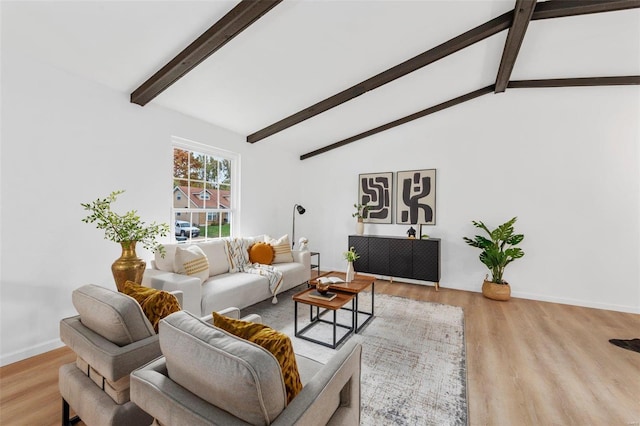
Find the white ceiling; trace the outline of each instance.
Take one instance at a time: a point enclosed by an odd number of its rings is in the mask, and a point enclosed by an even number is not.
[[[151,102],[247,135],[440,44],[513,8],[516,0],[438,1],[367,0],[363,1],[285,0]],[[90,1],[2,2],[3,24],[2,37],[20,37],[22,48],[60,68],[128,94],[236,5],[237,1]],[[474,90],[494,83],[507,33],[503,32],[258,143],[290,143],[292,150],[302,154]],[[640,74],[640,9],[531,22],[512,74],[512,79],[587,77]]]

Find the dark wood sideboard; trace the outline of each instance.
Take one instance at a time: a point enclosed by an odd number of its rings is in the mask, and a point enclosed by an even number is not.
[[[410,239],[406,237],[390,236],[358,235],[349,235],[349,247],[353,247],[360,256],[354,263],[354,269],[358,272],[374,274],[391,277],[404,278],[434,282],[437,291],[439,289],[440,273],[440,239],[436,238],[422,239]]]

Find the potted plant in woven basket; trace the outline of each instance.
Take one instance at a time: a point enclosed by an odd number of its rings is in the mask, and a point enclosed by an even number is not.
[[[484,296],[491,299],[504,301],[509,300],[511,292],[509,284],[503,279],[504,271],[507,265],[513,261],[524,256],[524,252],[518,247],[514,247],[524,239],[524,234],[514,234],[514,227],[517,217],[515,217],[491,231],[483,222],[472,221],[474,226],[483,230],[488,234],[489,239],[481,235],[477,235],[472,239],[463,236],[464,241],[471,246],[480,248],[482,251],[479,257],[480,261],[491,271],[492,279],[488,281],[488,273],[485,279],[482,288],[482,292]]]

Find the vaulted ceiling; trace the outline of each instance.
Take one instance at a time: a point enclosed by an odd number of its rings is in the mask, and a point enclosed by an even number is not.
[[[286,0],[269,2],[250,19],[259,2],[246,9],[246,22],[238,22],[238,1],[44,2],[2,2],[16,17],[2,33],[23,37],[25,49],[64,69],[136,98],[136,89],[217,22],[230,23],[222,33],[223,40],[235,23],[240,32],[156,97],[138,103],[151,102],[244,134],[251,142],[283,145],[305,158],[379,130],[425,115],[476,96],[506,96],[517,87],[573,84],[640,84],[640,0],[535,2],[522,0],[432,1],[365,0],[357,1]],[[269,126],[283,121],[296,124],[270,135]],[[596,12],[611,9],[623,10],[584,14],[586,4]],[[570,79],[551,83],[530,82],[541,79]],[[310,118],[296,121],[296,112]],[[320,107],[333,107],[315,115]],[[564,13],[577,16],[553,17]]]

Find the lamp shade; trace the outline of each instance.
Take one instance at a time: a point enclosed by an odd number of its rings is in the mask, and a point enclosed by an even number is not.
[[[302,206],[298,204],[295,204],[294,207],[293,211],[292,224],[292,233],[291,238],[292,236],[292,242],[291,246],[293,250],[293,248],[295,244],[295,219],[296,209],[298,213],[298,214],[303,215],[306,211],[306,209]]]

